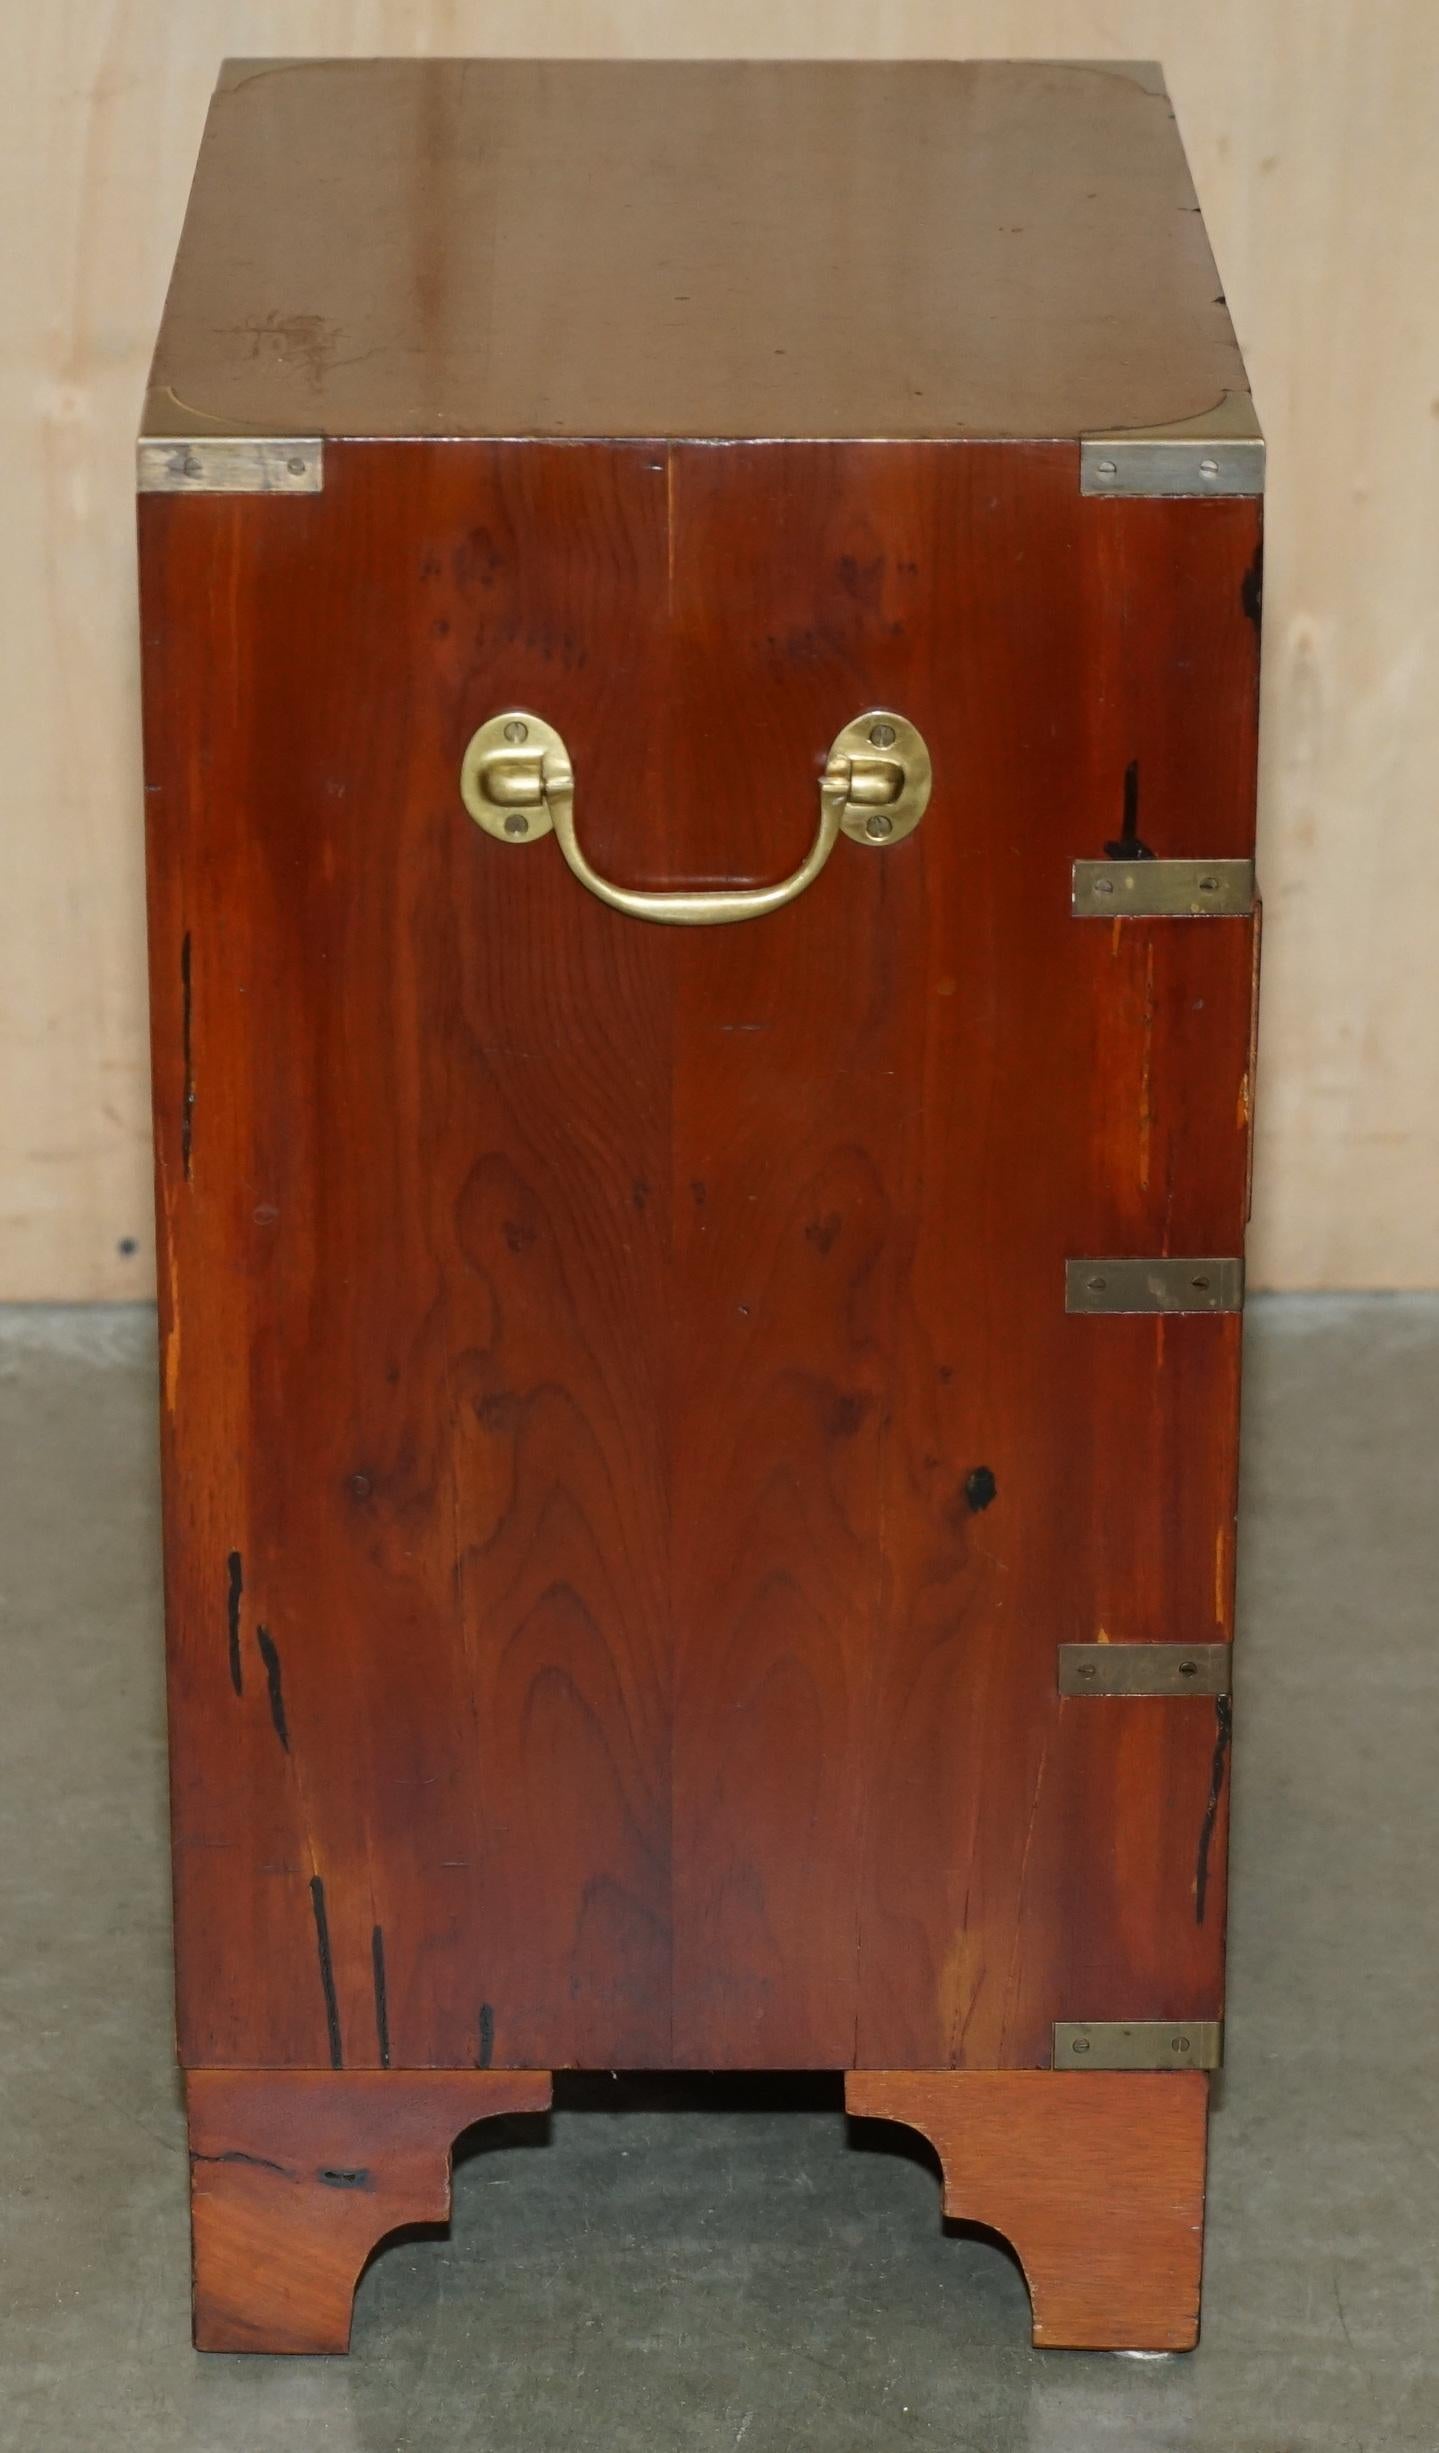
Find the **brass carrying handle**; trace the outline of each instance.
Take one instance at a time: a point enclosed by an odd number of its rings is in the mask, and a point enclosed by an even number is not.
[[[923,737],[905,718],[887,710],[870,710],[837,734],[819,781],[820,814],[816,834],[800,867],[775,884],[761,887],[652,891],[623,887],[595,871],[577,840],[573,765],[556,728],[528,711],[510,710],[489,719],[471,738],[462,761],[460,789],[467,811],[485,831],[504,843],[533,842],[553,830],[570,871],[598,899],[629,916],[677,925],[716,925],[761,916],[795,899],[818,877],[841,832],[876,849],[900,841],[916,827],[930,797],[931,765]]]

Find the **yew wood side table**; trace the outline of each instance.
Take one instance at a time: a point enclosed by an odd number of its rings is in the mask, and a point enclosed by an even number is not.
[[[446,2211],[452,2139],[477,2119],[547,2102],[554,2069],[842,2070],[851,2111],[915,2125],[941,2157],[945,2205],[1013,2241],[1042,2344],[1183,2348],[1198,2327],[1207,2096],[1221,2036],[1237,1418],[1257,917],[1253,872],[1262,443],[1161,79],[1145,66],[315,62],[231,64],[213,101],[154,367],[139,455],[178,2009],[193,2158],[196,2342],[209,2349],[343,2351],[359,2267],[389,2229]]]

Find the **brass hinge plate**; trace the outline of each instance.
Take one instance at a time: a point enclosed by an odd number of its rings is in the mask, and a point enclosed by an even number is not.
[[[1078,2071],[1119,2070],[1219,2069],[1223,2056],[1223,2021],[1141,2021],[1129,2023],[1107,2022],[1055,2022],[1053,2030],[1053,2067]]]
[[[1224,1643],[1187,1644],[1168,1642],[1066,1643],[1058,1646],[1058,1688],[1063,1696],[1223,1696],[1231,1691],[1231,1647]]]
[[[1085,496],[1109,495],[1120,498],[1226,498],[1263,496],[1265,481],[1265,447],[1249,395],[1229,392],[1209,411],[1163,428],[1128,430],[1082,437],[1080,447],[1080,491]]]
[[[1249,859],[1155,859],[1076,859],[1072,869],[1072,916],[1102,919],[1142,917],[1197,918],[1247,917],[1255,906],[1255,868]]]
[[[1065,1261],[1065,1310],[1071,1314],[1198,1314],[1233,1313],[1242,1310],[1244,1294],[1244,1262],[1238,1257],[1141,1258],[1094,1257]]]
[[[144,438],[137,447],[137,488],[140,493],[195,494],[316,494],[323,490],[323,441],[319,438],[238,438]]]

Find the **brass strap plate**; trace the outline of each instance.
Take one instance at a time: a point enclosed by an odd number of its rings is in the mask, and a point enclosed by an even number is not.
[[[243,438],[186,437],[171,439],[142,439],[137,448],[137,488],[140,493],[199,494],[316,494],[323,490],[323,441],[319,438]]]
[[[1245,1263],[1238,1257],[1072,1258],[1065,1263],[1065,1310],[1072,1315],[1235,1313],[1243,1308]]]
[[[1223,2021],[1140,2021],[1136,2022],[1055,2022],[1053,2030],[1053,2067],[1079,2071],[1104,2070],[1218,2069],[1223,2063]]]
[[[1222,1696],[1231,1692],[1231,1647],[1224,1643],[1185,1644],[1167,1641],[1155,1643],[1065,1643],[1058,1646],[1058,1688],[1064,1696]]]
[[[1263,443],[1256,438],[1201,442],[1160,436],[1150,438],[1127,436],[1118,440],[1086,440],[1081,443],[1081,493],[1086,496],[1109,495],[1132,499],[1175,498],[1229,498],[1262,496],[1265,490],[1265,453]]]
[[[1217,404],[1196,416],[1159,429],[1118,431],[1080,439],[1080,488],[1082,495],[1127,498],[1225,498],[1262,496],[1265,485],[1265,447],[1249,395],[1228,391]]]
[[[1252,859],[1193,860],[1189,859],[1076,859],[1072,871],[1072,914],[1077,918],[1165,917],[1177,918],[1247,917],[1255,906],[1255,871]]]

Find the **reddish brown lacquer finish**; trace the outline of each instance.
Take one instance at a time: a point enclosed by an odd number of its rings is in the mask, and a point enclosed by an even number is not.
[[[1221,2007],[1225,1722],[1207,1702],[1058,1698],[1055,1648],[1070,1639],[1210,1641],[1230,1634],[1238,1319],[1066,1317],[1067,1255],[1239,1250],[1248,1140],[1250,922],[1073,920],[1069,865],[1123,834],[1126,771],[1138,764],[1138,834],[1157,855],[1243,855],[1251,846],[1255,658],[1242,598],[1259,524],[1253,504],[1084,500],[1072,446],[332,445],[315,499],[150,499],[143,506],[181,2039],[196,2066],[1043,2066],[1054,2018],[1213,2018]],[[580,889],[553,843],[499,845],[465,816],[455,780],[468,733],[498,707],[533,706],[564,733],[591,858],[631,883],[700,883],[783,874],[813,831],[816,769],[840,724],[869,704],[901,707],[930,742],[936,791],[917,834],[883,854],[843,841],[811,891],[765,920],[696,931],[627,920]]]
[[[459,2132],[500,2114],[545,2111],[551,2091],[548,2073],[467,2071],[393,2074],[254,2071],[193,2071],[187,2081],[193,2235],[194,2339],[199,2350],[342,2354],[349,2348],[354,2287],[369,2255],[396,2227],[449,2219],[452,2145]]]
[[[1171,2351],[1192,2349],[1198,2337],[1203,2238],[1208,2082],[1203,2073],[1099,2072],[1083,2076],[1021,2072],[852,2072],[845,2083],[850,2113],[903,2123],[926,2135],[941,2160],[944,2214],[1001,2231],[1021,2262],[1031,2296],[1034,2342],[1038,2347]]]
[[[1198,2267],[1167,2233],[1164,2305],[1071,2309],[1084,2201],[1130,2265],[1150,2258],[1148,2163],[1202,2185],[1202,2081],[1053,2074],[1053,2022],[1215,2021],[1222,2014],[1228,1700],[1059,1696],[1061,1644],[1227,1641],[1232,1623],[1239,1319],[1068,1316],[1069,1258],[1239,1255],[1247,1205],[1255,921],[1072,917],[1076,857],[1248,859],[1254,823],[1259,501],[1101,498],[1081,489],[1081,437],[1201,422],[1244,382],[1160,84],[1134,68],[396,63],[232,66],[215,101],[149,397],[141,529],[179,2030],[198,2128],[202,2340],[333,2348],[374,2216],[435,2189],[472,2084],[569,2067],[832,2067],[879,2074],[864,2103],[906,2119],[914,2086],[968,2212],[1011,2207],[1050,2339],[1180,2339]],[[526,708],[558,728],[574,766],[579,837],[599,872],[649,890],[777,881],[806,853],[830,743],[857,715],[887,707],[920,727],[934,789],[918,831],[881,848],[843,838],[809,890],[768,916],[719,927],[657,927],[586,892],[552,838],[496,841],[461,804],[461,755],[488,717]],[[295,2301],[241,2288],[235,2245],[274,2225],[300,2261]],[[313,2178],[349,2123],[374,2206]],[[1065,2222],[1034,2199],[1053,2158],[1076,2176]],[[1028,2181],[1003,2194],[994,2161],[1009,2130]],[[1131,2126],[1122,2205],[1097,2187]]]

